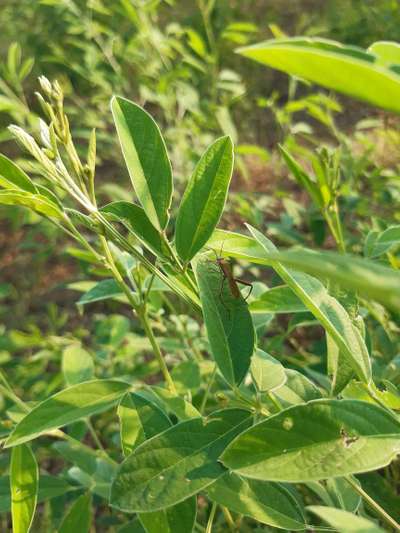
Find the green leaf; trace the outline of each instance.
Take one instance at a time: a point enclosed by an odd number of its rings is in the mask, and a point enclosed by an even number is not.
[[[138,518],[135,518],[135,519],[119,528],[118,527],[117,533],[147,533],[146,531],[140,522]]]
[[[372,384],[370,388],[373,392],[373,398],[364,384],[353,380],[346,387],[342,392],[342,396],[345,398],[362,400],[375,403],[374,398],[379,399],[381,406],[382,404],[391,409],[396,410],[400,410],[400,391],[396,389],[393,384],[385,380],[383,380],[379,388]]]
[[[378,472],[371,472],[366,474],[363,474],[357,477],[360,482],[363,489],[371,497],[394,519],[398,522],[400,521],[400,509],[398,503],[398,495],[391,479],[387,479]]]
[[[138,392],[139,393],[128,393],[122,398],[118,408],[118,414],[120,421],[120,429],[122,449],[125,456],[129,455],[136,447],[146,440],[162,432],[167,429],[172,425],[169,419],[157,405]]]
[[[346,478],[339,478],[331,478],[326,481],[326,489],[329,497],[336,507],[355,513],[361,505],[361,497],[349,483]],[[360,485],[356,478],[353,477],[353,481],[359,486]]]
[[[389,412],[369,403],[352,400],[318,400],[305,404],[291,407],[259,423],[241,434],[230,444],[221,457],[223,464],[242,476],[269,481],[302,482],[341,476],[378,469],[390,463],[400,451],[400,423]]]
[[[96,451],[78,441],[72,442],[57,442],[52,446],[66,461],[70,462],[73,466],[68,472],[69,476],[79,482],[86,487],[92,492],[108,501],[110,492],[111,481],[116,472],[117,464],[99,451]],[[82,472],[85,476],[86,483],[84,482]]]
[[[64,348],[62,355],[62,369],[67,385],[73,385],[93,379],[94,373],[94,364],[92,356],[78,344],[74,344]]]
[[[319,252],[298,248],[289,251],[271,253],[268,257],[272,260],[276,260],[283,264],[322,278],[327,279],[352,292],[357,292],[362,296],[376,301],[396,311],[400,311],[400,272],[369,260],[349,255],[325,251]]]
[[[26,173],[12,161],[5,156],[0,153],[0,187],[7,189],[20,189],[26,192],[35,194],[37,191],[35,186],[32,181]]]
[[[261,392],[268,392],[276,390],[285,384],[287,378],[284,368],[280,362],[267,353],[260,349],[257,349],[253,355],[251,361],[251,367],[250,367],[253,380],[255,382],[257,389]]]
[[[91,516],[91,498],[90,494],[84,494],[76,500],[68,511],[63,519],[60,527],[57,533],[89,533],[92,519]]]
[[[154,394],[157,399],[161,402],[167,412],[173,414],[180,420],[186,420],[197,417],[201,416],[199,411],[193,406],[193,404],[187,401],[183,398],[175,395],[169,391],[164,388],[153,386],[148,391]]]
[[[167,508],[167,509],[150,513],[141,513],[138,515],[141,522],[147,533],[192,533],[195,522],[197,507],[196,497],[192,497],[172,507]]]
[[[196,167],[184,194],[178,213],[176,224],[175,242],[178,255],[187,264],[205,244],[210,237],[220,219],[226,200],[233,167],[233,145],[230,137],[226,136],[214,142],[203,155]]]
[[[37,499],[37,503],[43,502],[53,498],[55,498],[76,489],[64,480],[64,479],[51,476],[45,474],[41,474],[39,480],[39,487]],[[0,513],[11,512],[11,503],[10,480],[8,476],[0,476]]]
[[[277,261],[272,263],[273,268],[323,326],[335,342],[344,358],[361,380],[368,384],[372,378],[370,362],[368,351],[364,341],[359,331],[352,323],[346,311],[338,301],[330,295],[320,281],[305,274],[288,270]],[[275,246],[255,228],[248,226],[252,234],[268,254],[276,252]],[[333,375],[334,383],[337,377]]]
[[[202,259],[197,264],[196,272],[198,281],[203,312],[208,337],[213,357],[221,373],[230,385],[237,385],[243,380],[250,366],[250,360],[254,350],[255,340],[254,328],[248,307],[242,296],[236,297],[231,293],[229,285],[222,275],[218,265],[208,260]]]
[[[350,512],[330,507],[320,506],[309,506],[307,509],[321,518],[336,530],[341,533],[384,533],[384,530],[380,528],[377,524],[363,517],[355,515]]]
[[[314,383],[301,373],[292,369],[285,369],[286,378],[286,382],[284,385],[274,392],[274,394],[282,405],[287,407],[304,403],[321,398],[321,393]]]
[[[377,62],[383,66],[398,65],[400,64],[400,44],[396,42],[386,41],[379,41],[374,43],[368,48],[368,52],[369,52],[377,56]]]
[[[368,257],[373,258],[377,257],[388,252],[393,248],[400,245],[400,225],[396,225],[388,228],[384,231],[376,235],[376,236],[370,250],[368,250]]]
[[[178,392],[184,394],[189,390],[196,391],[201,387],[201,377],[200,370],[199,366],[197,362],[193,360],[188,360],[180,363],[173,368],[171,374],[172,377]]]
[[[291,531],[306,529],[305,519],[301,506],[290,489],[281,484],[261,481],[244,479],[233,473],[228,472],[221,477],[207,489],[207,494],[211,500],[235,512],[249,517],[261,523]]]
[[[385,109],[400,112],[399,96],[400,92],[400,76],[391,70],[382,66],[376,56],[358,48],[345,46],[337,42],[324,39],[299,37],[300,38],[270,40],[251,46],[240,48],[238,53],[259,62],[287,73],[293,76],[299,77],[365,101]]]
[[[251,419],[248,412],[238,409],[228,409],[212,413],[208,418],[197,418],[181,422],[140,445],[120,466],[112,487],[110,504],[125,512],[149,512],[161,510],[183,501],[208,486],[224,473],[225,469],[218,460],[219,456],[228,443],[238,434],[251,424]]]
[[[324,200],[319,189],[317,185],[303,169],[294,159],[286,149],[282,146],[279,146],[280,151],[284,159],[287,166],[292,174],[300,185],[307,190],[315,205],[319,207],[324,207]]]
[[[49,199],[43,195],[39,194],[33,194],[22,190],[12,189],[5,190],[0,190],[0,204],[7,205],[15,205],[29,208],[38,213],[45,216],[57,219],[63,219],[63,214],[59,207],[55,204],[49,201]]]
[[[124,293],[118,284],[114,279],[106,279],[102,280],[96,284],[84,294],[80,298],[77,303],[79,305],[84,305],[113,298],[119,296],[120,296]]]
[[[139,241],[150,249],[156,256],[161,257],[168,258],[169,255],[163,234],[154,227],[150,221],[143,208],[133,203],[122,201],[117,201],[106,205],[99,210],[106,214],[107,218],[113,221],[119,221],[131,232],[132,232]]]
[[[250,303],[249,308],[252,313],[274,313],[278,314],[283,313],[295,313],[306,312],[308,309],[290,288],[286,286],[278,286],[270,289],[261,294],[258,298],[254,300]]]
[[[164,141],[157,125],[151,116],[141,107],[122,97],[116,96],[111,99],[111,107],[115,124],[122,150],[133,186],[147,216],[155,228],[163,230],[168,222],[173,187],[171,166]]]
[[[5,447],[10,447],[30,441],[43,434],[81,419],[103,411],[115,405],[121,396],[130,388],[130,384],[115,380],[95,380],[69,387],[57,393],[35,406],[17,425],[5,443]]]
[[[11,453],[10,476],[11,502],[11,508],[13,533],[26,533],[30,530],[34,515],[37,501],[39,473],[37,463],[34,455],[28,445],[23,444],[14,448]]]

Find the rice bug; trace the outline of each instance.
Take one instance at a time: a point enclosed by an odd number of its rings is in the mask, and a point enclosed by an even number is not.
[[[216,262],[222,274],[222,280],[220,293],[222,294],[223,286],[226,279],[231,293],[233,297],[237,299],[241,297],[241,292],[239,288],[238,284],[241,284],[250,287],[250,289],[245,299],[246,300],[248,299],[252,291],[253,287],[252,283],[246,281],[239,278],[234,277],[231,264],[228,260],[216,254],[215,250],[213,250],[216,255]],[[222,246],[221,248],[221,254],[222,252]]]
[[[223,275],[222,285],[224,284],[225,278],[228,282],[229,288],[231,293],[234,298],[241,298],[241,293],[238,284],[241,284],[250,287],[250,289],[245,299],[246,300],[248,299],[252,291],[253,287],[252,283],[246,281],[239,278],[234,277],[232,269],[230,262],[223,258],[219,257],[216,260],[216,261]],[[222,293],[222,286],[221,288]]]

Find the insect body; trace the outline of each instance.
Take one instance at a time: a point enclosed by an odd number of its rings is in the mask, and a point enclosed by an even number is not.
[[[241,298],[241,293],[238,284],[241,284],[250,287],[250,290],[246,298],[247,299],[250,295],[253,287],[251,283],[234,277],[231,266],[230,262],[223,258],[218,257],[216,261],[223,275],[223,278],[221,288],[222,293],[223,283],[226,279],[228,282],[229,288],[231,293],[234,298]]]

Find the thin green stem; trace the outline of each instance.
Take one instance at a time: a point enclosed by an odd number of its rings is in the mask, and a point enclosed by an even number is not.
[[[283,408],[281,404],[278,399],[277,399],[273,393],[269,392],[268,391],[267,395],[278,410],[279,411],[283,410]]]
[[[148,317],[146,309],[142,307],[138,313],[139,318],[147,336],[152,346],[153,350],[158,362],[165,381],[167,385],[170,392],[175,395],[177,394],[176,388],[165,361],[157,340],[155,336]]]
[[[108,454],[107,453],[98,436],[96,432],[90,419],[86,419],[86,424],[89,430],[91,437],[92,435],[93,440],[98,448],[103,452],[106,454]]]
[[[336,229],[336,239],[338,247],[342,254],[346,252],[346,247],[343,232],[341,220],[340,218],[338,205],[336,199],[332,210],[332,212],[334,225]]]
[[[230,512],[228,508],[224,506],[221,506],[222,511],[229,528],[232,532],[235,532],[237,530],[235,524],[235,523]]]
[[[211,533],[212,531],[213,522],[214,520],[217,507],[217,503],[214,502],[212,505],[206,528],[206,533]]]
[[[176,266],[182,275],[188,283],[189,284],[192,291],[196,294],[197,294],[198,290],[189,273],[187,269],[187,265],[182,265],[181,261],[180,260],[175,251],[167,239],[165,237],[164,241],[165,245],[167,248]]]
[[[217,369],[217,368],[216,364],[208,382],[207,387],[204,394],[200,408],[200,414],[204,414],[205,409],[208,398],[216,375]]]
[[[69,229],[57,224],[55,224],[76,240],[89,252],[100,262],[102,262],[102,257],[87,241],[80,233],[71,221],[69,217],[64,213],[64,221]]]
[[[178,287],[176,283],[155,266],[132,245],[109,223],[101,213],[97,211],[93,214],[96,218],[105,228],[113,238],[124,250],[129,251],[135,259],[142,263],[144,267],[164,282],[170,289],[181,297],[197,310],[201,310],[199,304],[192,299]]]
[[[245,397],[237,386],[231,386],[231,388],[234,394],[237,398],[238,400],[246,404],[252,408],[255,412],[267,417],[271,414],[266,408],[261,406],[258,402],[251,399]]]
[[[7,397],[17,405],[27,414],[30,410],[28,406],[11,390],[3,385],[0,385],[0,391],[3,395]]]
[[[396,531],[400,531],[400,524],[389,515],[369,494],[363,490],[361,486],[356,483],[352,477],[348,476],[344,478],[352,487],[363,499],[375,512],[383,521]]]
[[[126,296],[130,304],[137,313],[138,311],[138,303],[135,299],[129,287],[125,282],[123,278],[116,265],[108,244],[107,240],[104,236],[100,236],[100,241],[102,245],[105,254],[106,264],[105,266],[107,266],[114,278]]]

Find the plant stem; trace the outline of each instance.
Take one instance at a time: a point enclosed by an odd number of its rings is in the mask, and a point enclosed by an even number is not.
[[[222,511],[229,528],[233,533],[234,531],[235,533],[236,529],[235,523],[230,512],[228,508],[224,506],[222,506]]]
[[[106,256],[107,265],[115,279],[127,297],[129,302],[136,313],[146,334],[149,339],[158,362],[165,381],[171,393],[175,395],[177,394],[176,388],[164,359],[157,341],[155,337],[149,321],[146,309],[146,305],[139,305],[133,296],[131,290],[125,282],[115,263],[107,241],[105,237],[101,235],[100,239]]]
[[[97,447],[103,452],[107,454],[107,453],[98,436],[96,432],[90,419],[86,419],[86,424],[93,439]]]
[[[99,211],[92,213],[101,224],[102,224],[123,250],[128,251],[150,272],[154,274],[166,284],[173,292],[177,294],[197,310],[200,311],[200,305],[179,288],[177,284],[150,262],[147,258],[137,251],[134,246],[129,243],[107,220]]]
[[[343,234],[342,225],[340,219],[338,206],[336,200],[333,205],[328,208],[323,210],[323,215],[327,223],[334,238],[339,251],[342,253],[346,253],[346,248]]]
[[[278,411],[282,411],[283,409],[283,408],[279,401],[272,392],[267,392],[267,395],[278,410]]]
[[[11,390],[7,387],[0,385],[0,391],[3,395],[7,397],[17,405],[27,414],[30,410],[23,401],[14,394],[12,390]]]
[[[400,531],[400,524],[393,519],[380,505],[353,480],[351,476],[346,476],[345,479],[352,487],[364,500],[375,512],[383,521],[396,531]]]
[[[212,506],[208,520],[206,529],[206,533],[211,533],[212,531],[212,527],[216,511],[217,507],[217,503],[213,502]]]
[[[156,338],[154,334],[148,318],[147,312],[145,308],[141,308],[138,313],[139,318],[147,336],[152,346],[155,355],[158,361],[162,374],[170,392],[175,395],[177,394],[176,388],[167,366]]]
[[[206,404],[215,378],[217,369],[217,366],[215,365],[214,369],[208,382],[206,390],[204,394],[200,408],[200,413],[203,414],[205,409]]]

